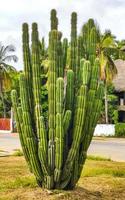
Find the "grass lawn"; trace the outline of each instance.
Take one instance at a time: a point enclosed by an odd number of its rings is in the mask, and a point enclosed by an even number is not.
[[[85,167],[82,173],[82,175],[75,190],[71,191],[55,191],[51,193],[38,187],[36,184],[34,176],[30,174],[23,156],[12,156],[8,157],[0,157],[0,200],[58,200],[125,200],[125,163],[113,162],[108,159],[103,159],[99,157],[95,157],[89,156],[89,158],[86,162]]]

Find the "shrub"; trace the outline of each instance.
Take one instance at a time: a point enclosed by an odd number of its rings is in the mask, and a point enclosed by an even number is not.
[[[115,126],[115,136],[120,137],[125,137],[125,123],[117,123]]]

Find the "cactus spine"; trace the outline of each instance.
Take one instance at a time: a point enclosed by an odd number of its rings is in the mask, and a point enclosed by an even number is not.
[[[96,40],[97,38],[95,29],[91,20],[89,22],[86,29],[89,33],[88,41],[86,43],[86,50],[88,47],[89,54],[83,50],[85,43],[84,37],[79,36],[77,39],[77,30],[76,26],[77,22],[77,14],[72,12],[71,23],[70,63],[70,69],[67,70],[65,77],[64,76],[64,71],[66,66],[68,42],[65,38],[62,43],[61,39],[62,35],[58,30],[58,21],[55,10],[51,10],[51,30],[49,34],[49,47],[48,51],[49,57],[48,88],[48,116],[47,123],[45,123],[44,114],[41,108],[42,102],[40,92],[41,94],[41,83],[40,48],[38,30],[36,22],[32,24],[32,40],[31,51],[29,47],[29,42],[28,25],[23,23],[23,47],[24,71],[20,76],[20,105],[18,102],[17,94],[15,90],[12,91],[12,100],[19,134],[21,143],[25,158],[31,171],[35,176],[38,184],[45,188],[52,189],[56,188],[61,189],[69,189],[74,188],[79,178],[86,159],[87,150],[90,144],[93,134],[100,112],[103,94],[103,85],[99,79],[99,61],[95,57]],[[89,60],[83,58],[88,55]]]

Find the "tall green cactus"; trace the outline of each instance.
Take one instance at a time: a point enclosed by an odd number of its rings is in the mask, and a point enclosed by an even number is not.
[[[63,62],[64,70],[66,68],[67,58],[68,42],[67,38],[65,38],[64,37],[62,46],[63,50]]]
[[[80,60],[84,57],[85,57],[84,53],[83,40],[82,36],[79,36],[77,40],[76,56],[76,64],[77,68],[76,71],[76,75],[77,87],[79,84],[79,80],[80,76],[79,78],[80,74]]]
[[[57,15],[56,12],[55,8],[54,10],[53,8],[51,11],[51,18],[50,16],[51,24],[51,30],[57,30],[58,28],[58,19],[56,15]]]
[[[64,77],[64,71],[66,66],[67,48],[68,44],[66,38],[62,43],[61,39],[62,35],[57,29],[57,23],[56,10],[51,10],[51,30],[49,34],[49,67],[47,88],[48,90],[48,122],[45,124],[44,114],[41,108],[42,102],[40,93],[41,91],[41,70],[40,61],[39,36],[36,22],[32,24],[32,40],[31,51],[29,47],[29,40],[28,25],[23,23],[23,47],[24,71],[20,76],[20,103],[18,103],[18,98],[15,90],[12,91],[12,97],[13,107],[15,114],[16,121],[21,143],[25,158],[31,171],[35,175],[38,185],[49,189],[69,189],[74,188],[79,178],[86,159],[87,150],[90,144],[96,124],[100,114],[103,94],[103,83],[100,82],[99,77],[99,61],[93,57],[93,60],[87,60],[83,57],[85,56],[83,49],[84,40],[81,36],[77,38],[76,22],[77,17],[76,13],[72,13],[72,20],[71,41],[70,68]],[[95,51],[95,30],[93,27],[90,33],[90,40],[87,47],[91,52]],[[88,26],[92,26],[91,22]]]
[[[96,57],[97,44],[99,41],[99,36],[98,38],[99,30],[93,19],[89,19],[87,22],[87,23],[84,24],[82,28],[81,36],[83,40],[84,54],[84,56],[87,60],[88,58],[93,66],[94,62],[94,61]]]
[[[77,13],[75,12],[74,11],[71,15],[71,36],[70,51],[70,66],[69,66],[74,72],[75,77],[76,75],[76,66],[77,68],[76,63],[76,55],[77,41]]]

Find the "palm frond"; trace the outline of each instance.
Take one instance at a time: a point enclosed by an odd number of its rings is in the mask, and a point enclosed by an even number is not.
[[[111,83],[113,79],[117,74],[117,69],[115,64],[111,58],[110,56],[107,56],[106,72],[106,81],[107,83]]]
[[[0,60],[2,60],[3,54],[4,46],[1,45],[1,42],[0,45]]]
[[[10,44],[11,45],[6,45],[8,46],[4,47],[3,53],[5,54],[9,52],[14,52],[16,49],[14,45]]]
[[[18,61],[18,57],[15,55],[9,55],[5,57],[1,60],[4,62],[6,61],[9,62],[13,61],[16,62]]]
[[[109,37],[105,38],[102,42],[102,46],[103,50],[105,48],[117,48],[117,44],[116,43],[112,37]]]
[[[117,72],[117,68],[114,62],[111,57],[107,55],[108,60],[107,60],[110,70],[112,73],[113,74],[115,75],[113,76],[117,75],[118,71]]]
[[[6,63],[6,68],[10,73],[13,72],[11,73],[16,72],[17,74],[17,72],[16,68],[11,65],[7,64]]]
[[[3,62],[1,63],[0,64],[0,70],[1,68],[0,73],[3,71],[10,72],[16,72],[16,68],[15,68],[11,65],[7,64]]]
[[[2,88],[3,86],[2,90],[5,91],[9,91],[11,89],[12,81],[12,80],[9,73],[10,72],[4,71],[2,75]]]

